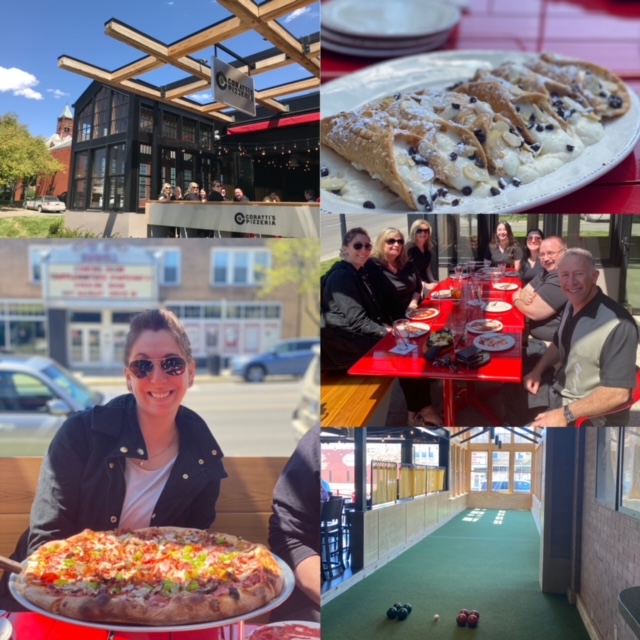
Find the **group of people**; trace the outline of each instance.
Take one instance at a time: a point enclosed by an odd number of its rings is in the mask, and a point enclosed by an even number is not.
[[[597,284],[599,273],[592,255],[583,248],[568,248],[561,237],[546,237],[539,228],[528,230],[523,251],[507,221],[500,221],[484,256],[486,265],[504,265],[522,278],[523,286],[514,292],[512,303],[525,317],[527,326],[523,340],[523,385],[503,385],[505,423],[510,425],[567,426],[583,418],[593,425],[624,425],[629,420],[629,410],[619,408],[628,403],[636,383],[636,360],[639,341],[637,325],[627,310],[605,294]],[[431,227],[426,220],[417,220],[411,227],[407,245],[400,230],[393,228],[384,229],[373,244],[363,228],[352,228],[343,238],[339,261],[323,276],[321,285],[322,339],[322,366],[324,370],[347,370],[392,329],[394,321],[405,317],[437,283],[431,269],[433,247]],[[409,425],[438,424],[436,385],[427,381],[400,377],[400,382],[407,400]]]
[[[163,309],[151,309],[133,317],[124,348],[124,372],[128,393],[99,406],[71,415],[55,435],[44,458],[28,529],[21,537],[12,558],[21,561],[44,543],[69,537],[88,528],[97,531],[165,526],[209,529],[216,519],[216,505],[226,473],[221,448],[205,421],[196,413],[181,404],[188,389],[193,385],[196,369],[189,339],[184,327],[173,313]],[[320,621],[320,515],[316,505],[320,478],[319,425],[304,436],[285,467],[275,488],[268,536],[271,549],[291,566],[296,580],[295,593],[272,615],[279,620],[294,619]],[[19,610],[19,606],[10,596],[7,589],[8,571],[0,583],[0,608]]]
[[[158,198],[160,200],[180,200],[189,201],[212,202],[230,201],[237,202],[250,202],[249,198],[245,195],[242,189],[238,187],[235,188],[233,198],[229,200],[225,189],[219,180],[213,180],[211,189],[208,193],[204,188],[200,188],[197,182],[191,182],[188,187],[186,194],[184,196],[181,189],[178,185],[174,188],[170,183],[165,183]],[[277,196],[274,192],[270,192],[268,197]]]

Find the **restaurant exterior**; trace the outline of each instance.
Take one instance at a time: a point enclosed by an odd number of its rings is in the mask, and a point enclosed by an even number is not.
[[[318,194],[319,166],[318,135],[319,93],[293,99],[288,103],[289,111],[284,117],[268,117],[265,109],[259,110],[256,118],[235,127],[231,134],[225,124],[133,93],[121,91],[94,81],[74,104],[76,116],[73,138],[70,195],[67,200],[70,209],[133,212],[143,212],[146,202],[157,199],[164,182],[179,186],[186,195],[189,183],[193,181],[209,192],[213,179],[220,179],[231,197],[234,187],[240,187],[250,200],[262,201],[269,191],[275,190],[283,201],[303,202],[305,188],[312,188]]]
[[[222,366],[234,355],[261,353],[280,339],[317,334],[317,327],[302,313],[300,296],[288,286],[263,298],[259,295],[266,269],[271,265],[271,250],[262,239],[205,240],[193,239],[186,244],[166,239],[150,240],[75,241],[68,243],[43,240],[25,241],[5,240],[0,243],[0,250],[14,269],[0,273],[0,349],[18,353],[49,355],[65,366],[87,370],[107,370],[121,368],[124,343],[132,315],[146,308],[162,306],[176,312],[187,330],[198,365],[203,366],[214,360]]]

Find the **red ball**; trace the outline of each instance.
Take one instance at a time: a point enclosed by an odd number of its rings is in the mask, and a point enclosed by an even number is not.
[[[468,618],[466,614],[461,612],[457,615],[456,619],[457,625],[463,627],[466,625],[467,621]]]
[[[473,614],[470,614],[467,619],[467,623],[470,628],[475,628],[477,625],[479,620],[477,616]]]
[[[461,614],[463,614],[467,616],[469,615],[469,611],[465,609],[462,609],[458,612]]]
[[[479,620],[480,616],[480,612],[476,610],[471,610],[473,611],[470,611],[469,615],[475,615]]]

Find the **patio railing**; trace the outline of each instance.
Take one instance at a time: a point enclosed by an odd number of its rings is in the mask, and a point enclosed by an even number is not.
[[[411,464],[402,464],[385,461],[373,461],[371,463],[371,484],[372,504],[384,504],[444,490],[445,468]]]

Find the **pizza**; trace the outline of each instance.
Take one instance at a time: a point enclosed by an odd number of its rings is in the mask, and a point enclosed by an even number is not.
[[[428,320],[434,318],[439,315],[439,310],[432,307],[427,307],[425,308],[419,308],[411,311],[406,314],[413,320]]]
[[[321,636],[320,626],[316,623],[302,622],[282,622],[263,626],[252,633],[249,640],[320,640]]]
[[[25,569],[17,576],[15,588],[25,599],[49,612],[89,622],[103,622],[148,625],[176,625],[223,620],[248,613],[266,605],[280,594],[284,586],[284,576],[278,561],[264,545],[253,543],[234,536],[205,530],[173,527],[153,527],[144,529],[97,532],[88,529],[65,540],[47,542],[27,559]]]

